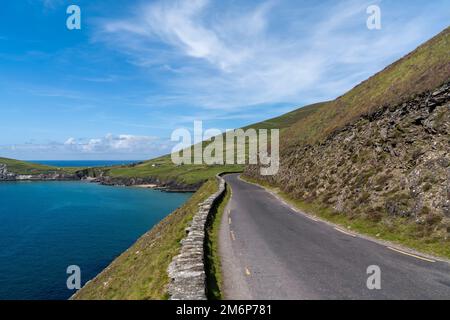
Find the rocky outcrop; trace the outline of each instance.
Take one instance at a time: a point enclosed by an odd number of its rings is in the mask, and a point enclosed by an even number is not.
[[[109,170],[104,168],[88,168],[77,171],[77,176],[81,179],[85,179],[105,185],[114,186],[124,186],[147,185],[156,185],[156,189],[169,192],[194,192],[199,189],[203,182],[204,181],[194,184],[187,184],[174,180],[169,179],[165,180],[155,177],[150,176],[146,177],[133,177],[113,176],[109,175]]]
[[[4,164],[0,164],[0,180],[15,180],[16,175],[14,173],[8,172],[7,166]]]
[[[415,236],[429,236],[444,239],[450,238],[450,83],[446,83],[436,90],[419,95],[399,105],[381,107],[375,112],[362,117],[331,135],[322,143],[308,146],[298,144],[282,148],[280,170],[277,175],[270,177],[260,177],[256,166],[248,167],[245,174],[260,179],[266,179],[269,183],[279,186],[285,192],[298,199],[317,202],[334,209],[336,213],[345,214],[351,217],[362,217],[388,225],[391,217],[407,217],[418,224],[420,233]]]
[[[113,177],[105,175],[96,177],[94,181],[104,185],[110,185],[129,186],[140,185],[153,184],[157,186],[155,189],[170,192],[194,192],[199,189],[203,182],[201,182],[194,184],[185,184],[181,182],[174,180],[163,180],[158,178],[152,177]]]
[[[207,222],[212,209],[217,201],[221,198],[225,190],[225,182],[223,178],[217,176],[219,187],[217,192],[199,205],[199,209],[192,221],[190,227],[186,228],[187,235],[181,242],[181,247],[180,254],[174,257],[168,269],[168,274],[171,280],[168,287],[168,291],[171,300],[206,300],[207,296],[206,288],[205,259],[205,238]]]

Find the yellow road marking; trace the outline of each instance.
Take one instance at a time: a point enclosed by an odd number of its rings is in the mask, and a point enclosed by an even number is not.
[[[345,231],[339,228],[335,227],[334,228],[334,229],[340,232],[353,237],[357,237],[355,235]]]
[[[406,252],[390,247],[386,247],[389,249],[405,255],[413,257],[429,262],[433,263],[437,261],[429,259],[419,256]]]
[[[233,231],[230,231],[231,236],[233,241],[237,240],[236,239]]]
[[[229,216],[228,221],[228,222],[231,226],[231,218]]]
[[[251,273],[249,269],[249,268],[246,267],[245,270],[246,275],[249,276],[251,275]]]

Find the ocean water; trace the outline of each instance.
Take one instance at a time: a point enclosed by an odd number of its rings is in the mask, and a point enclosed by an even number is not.
[[[192,194],[174,193],[164,193],[156,190],[133,188],[104,186],[85,182],[0,182],[0,299],[68,299],[74,292],[67,289],[66,282],[68,276],[66,272],[68,265],[78,265],[81,269],[81,278],[83,284],[95,276],[115,258],[125,250],[154,225],[187,200]]]
[[[58,167],[97,167],[110,166],[123,165],[140,162],[140,160],[32,160],[28,162]]]

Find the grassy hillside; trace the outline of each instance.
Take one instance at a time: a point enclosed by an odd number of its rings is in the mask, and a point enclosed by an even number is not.
[[[412,52],[367,80],[363,82],[347,93],[333,101],[317,105],[314,111],[292,124],[286,132],[284,141],[288,144],[297,143],[314,143],[322,140],[335,130],[355,120],[362,115],[370,113],[385,105],[395,105],[417,94],[434,89],[450,79],[450,27]]]
[[[73,173],[80,168],[60,168],[44,165],[23,161],[5,158],[0,158],[0,164],[6,164],[8,171],[18,174],[28,175],[49,174],[57,172],[69,173]]]
[[[280,129],[282,134],[286,130],[298,122],[316,113],[323,106],[327,104],[327,102],[323,102],[306,106],[295,110],[277,117],[244,127],[244,129],[252,128],[255,129]]]

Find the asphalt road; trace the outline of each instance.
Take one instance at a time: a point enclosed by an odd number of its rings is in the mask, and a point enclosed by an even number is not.
[[[224,176],[232,190],[232,196],[223,216],[221,224],[219,247],[222,260],[225,298],[230,299],[427,299],[450,299],[450,264],[421,256],[412,256],[390,249],[384,245],[337,230],[332,226],[323,222],[313,220],[294,210],[264,189],[240,180],[237,174]],[[380,268],[381,289],[368,290],[367,280],[372,274],[367,274],[367,268],[374,265]]]

